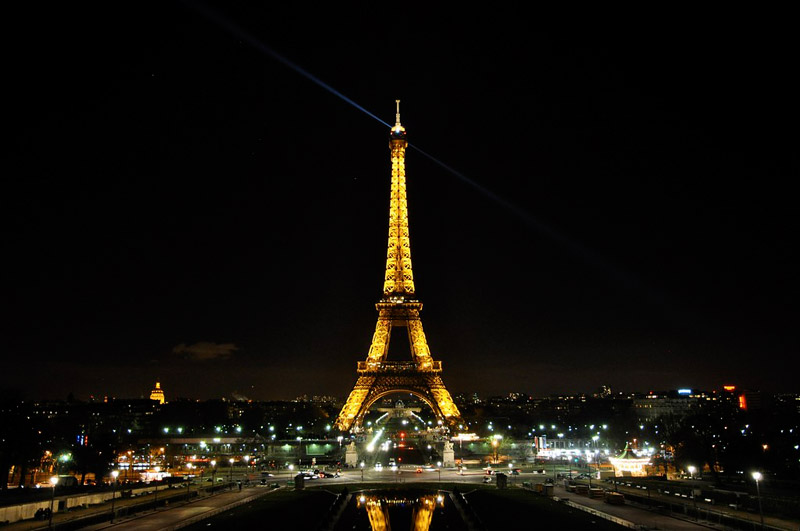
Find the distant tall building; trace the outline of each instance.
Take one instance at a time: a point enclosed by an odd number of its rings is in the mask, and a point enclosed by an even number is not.
[[[165,399],[163,391],[160,386],[160,382],[156,382],[155,387],[152,391],[150,395],[150,400],[153,400],[157,401],[161,404],[165,403]]]

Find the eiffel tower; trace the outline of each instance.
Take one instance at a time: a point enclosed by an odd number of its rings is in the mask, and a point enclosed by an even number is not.
[[[406,130],[400,123],[399,100],[397,100],[396,123],[390,132],[391,170],[391,185],[387,255],[382,299],[376,305],[379,315],[366,360],[357,362],[357,380],[335,423],[335,427],[343,432],[349,430],[360,431],[364,416],[371,406],[382,397],[395,392],[408,392],[420,398],[432,409],[437,419],[445,428],[455,428],[461,420],[460,413],[441,379],[442,362],[433,360],[425,336],[419,314],[423,305],[416,298],[410,251],[405,170]],[[411,353],[411,361],[387,361],[391,335],[394,328],[405,328],[408,334]]]

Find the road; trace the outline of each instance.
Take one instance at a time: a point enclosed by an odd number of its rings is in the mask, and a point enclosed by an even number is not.
[[[117,530],[168,530],[180,528],[228,510],[275,491],[270,485],[260,486],[255,482],[241,490],[235,488],[210,495],[205,493],[189,501],[174,501],[167,506],[155,510],[151,508],[128,517],[116,517],[114,523],[107,521],[82,528],[95,530],[113,528]],[[453,469],[437,469],[416,473],[416,466],[402,466],[398,470],[366,468],[362,469],[345,469],[339,478],[331,478],[307,480],[308,487],[330,484],[352,485],[351,491],[359,489],[362,482],[371,483],[408,483],[437,485],[457,483],[467,485],[482,485],[486,475],[482,469],[460,471]],[[567,491],[562,480],[555,485],[554,497],[590,512],[595,511],[650,528],[678,530],[723,528],[713,522],[681,519],[647,510],[630,503],[620,506],[609,505],[600,499],[595,499]],[[508,476],[509,488],[521,488],[523,482],[531,486],[544,482],[546,475],[524,472],[517,476]],[[28,520],[4,526],[5,531],[28,531],[48,528],[48,522]],[[797,522],[785,522],[772,518],[765,518],[765,523],[777,529],[798,530]],[[151,497],[142,496],[138,499],[116,500],[117,507],[136,503],[153,505]],[[290,473],[277,473],[268,481],[279,484],[281,488],[288,488]],[[83,509],[81,515],[110,513],[110,504]],[[54,514],[54,526],[74,518],[77,514],[70,512]],[[742,517],[757,522],[758,515],[744,513]],[[163,490],[159,495],[160,501],[168,494]]]

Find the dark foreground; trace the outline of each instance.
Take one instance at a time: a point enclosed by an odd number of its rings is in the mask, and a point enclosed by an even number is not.
[[[522,489],[498,489],[492,486],[470,486],[465,490],[465,485],[443,484],[442,490],[421,488],[417,486],[399,488],[394,484],[380,485],[370,484],[361,486],[350,486],[352,497],[331,529],[335,531],[371,529],[365,510],[357,508],[360,495],[376,494],[396,499],[405,496],[410,499],[426,494],[461,492],[471,515],[479,526],[489,531],[551,526],[570,529],[620,530],[624,527]],[[333,524],[328,518],[329,510],[345,486],[330,485],[299,490],[283,490],[275,492],[229,511],[184,528],[189,530],[214,529],[270,528],[270,524],[311,530],[322,529],[326,523]],[[445,495],[433,514],[430,529],[467,530],[467,524],[449,496]],[[412,515],[411,508],[392,508],[391,528],[408,530]]]

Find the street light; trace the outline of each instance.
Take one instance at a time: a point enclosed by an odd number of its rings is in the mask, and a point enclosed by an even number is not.
[[[131,477],[133,465],[133,459],[132,450],[128,450],[127,453],[128,457],[127,458],[127,465],[125,477],[127,483],[131,481]]]
[[[50,482],[52,486],[52,494],[50,506],[49,519],[48,528],[52,528],[52,520],[53,516],[54,504],[55,489],[58,482],[58,476],[54,476],[50,478]]]
[[[155,467],[156,477],[154,481],[155,483],[154,508],[154,511],[158,510],[157,509],[157,504],[158,484],[160,473],[160,468],[161,467],[157,466]]]
[[[112,495],[111,518],[111,524],[114,521],[115,511],[114,507],[115,503],[115,493],[117,480],[119,473],[118,469],[111,472],[112,480]]]
[[[212,480],[211,493],[213,496],[215,485],[216,464],[216,460],[212,460],[210,463],[212,467]]]
[[[693,504],[695,513],[695,520],[699,520],[699,516],[697,510],[697,504],[695,494],[695,490],[694,485],[691,485],[692,497]],[[697,469],[693,466],[687,466],[690,475],[690,479],[694,479],[694,474]]]
[[[287,484],[288,486],[288,481],[290,481],[292,476],[292,472],[294,468],[294,466],[293,464],[289,464],[288,467],[288,477]]]
[[[764,528],[764,524],[762,508],[760,495],[759,482],[763,477],[760,472],[757,471],[752,473],[752,476],[756,483],[757,491],[757,496],[759,508],[760,521],[762,530]]]
[[[232,487],[232,473],[234,461],[234,458],[230,458],[229,460],[230,466],[229,477],[229,481],[231,484],[231,489]]]
[[[187,483],[187,500],[188,502],[190,498],[190,494],[191,482],[192,478],[191,471],[193,467],[192,463],[187,463],[187,469],[188,471],[186,475]]]
[[[592,486],[592,469],[591,465],[592,461],[592,456],[588,451],[586,456],[587,462],[587,468],[589,469],[588,476],[589,487],[591,490]]]

